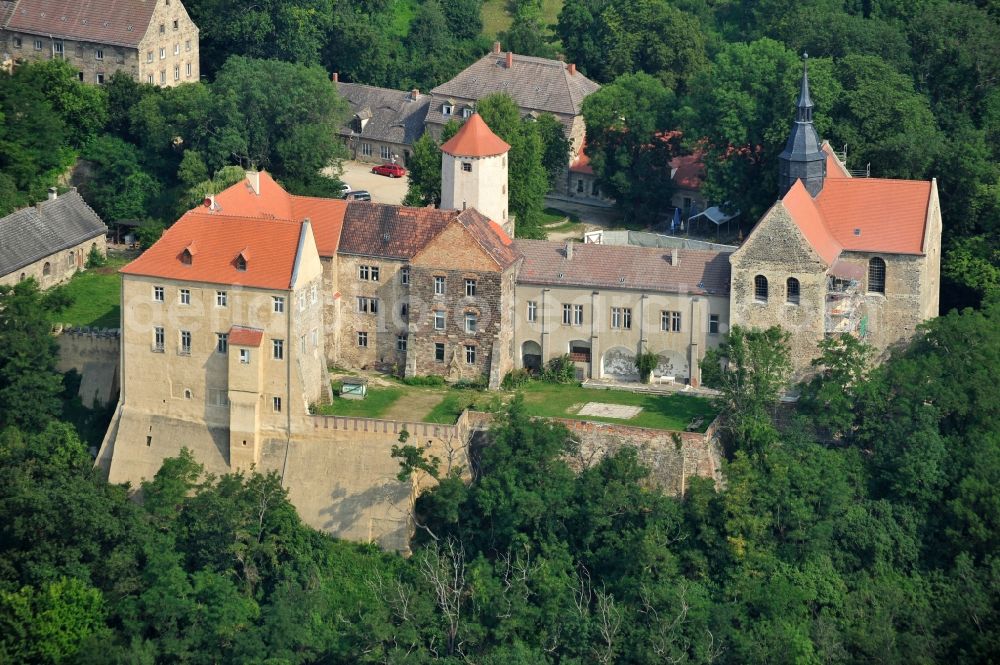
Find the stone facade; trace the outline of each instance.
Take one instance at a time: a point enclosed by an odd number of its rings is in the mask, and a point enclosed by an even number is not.
[[[509,290],[515,266],[502,270],[465,231],[458,222],[451,224],[429,245],[412,260],[410,278],[410,312],[406,375],[440,375],[452,380],[474,380],[484,378],[498,388],[502,375],[490,382],[491,366],[495,362],[501,367],[511,367],[510,345],[502,343],[511,336],[505,291]]]
[[[96,36],[88,39],[79,35],[97,30],[97,22],[108,19],[96,5],[94,16],[86,16],[79,22],[87,24],[74,27],[78,34],[67,35],[64,22],[54,15],[46,29],[18,29],[16,25],[0,30],[0,52],[8,56],[6,67],[15,66],[19,63],[62,58],[78,71],[79,81],[102,85],[115,73],[121,71],[141,82],[167,87],[200,80],[199,53],[199,32],[180,0],[156,0],[147,24],[128,26],[123,36],[101,39]]]
[[[100,235],[69,248],[59,251],[5,275],[0,276],[0,285],[13,285],[28,278],[34,278],[41,288],[45,289],[67,281],[74,275],[84,269],[91,249],[96,248],[102,257],[107,253],[106,236]]]
[[[742,246],[731,255],[732,277],[729,321],[746,327],[763,329],[778,325],[790,333],[791,356],[797,377],[806,372],[812,359],[817,356],[817,345],[825,336],[825,314],[827,290],[827,266],[821,257],[812,249],[785,207],[780,202],[771,208]],[[765,299],[755,296],[755,280],[759,277],[766,279],[767,293]],[[799,280],[799,296],[796,302],[788,296],[788,278]]]
[[[581,378],[638,381],[634,358],[638,352],[653,351],[662,359],[653,377],[674,376],[676,381],[700,385],[699,362],[707,348],[717,347],[729,326],[729,305],[727,297],[571,287],[550,287],[522,283],[517,284],[515,299],[516,359],[518,367],[535,367],[568,352],[574,360]],[[630,311],[630,327],[625,329],[623,320],[616,327],[612,321],[612,308]],[[664,313],[678,313],[679,319],[678,330],[674,331],[671,315],[667,315],[664,331]],[[575,307],[582,307],[582,319],[577,323]]]
[[[402,308],[409,303],[410,287],[404,283],[400,272],[406,265],[405,261],[379,257],[371,257],[340,254],[337,259],[338,265],[337,272],[340,285],[339,323],[333,325],[340,329],[339,337],[340,347],[331,361],[350,367],[398,367],[401,373],[405,357],[405,349],[398,349],[398,336],[407,334],[408,317],[403,317]],[[359,342],[359,332],[364,335],[364,346]],[[373,301],[377,303],[377,312],[371,312]],[[376,270],[379,279],[371,279]]]

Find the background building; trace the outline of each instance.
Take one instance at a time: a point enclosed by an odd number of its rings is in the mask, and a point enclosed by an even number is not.
[[[181,0],[91,0],[87,2],[70,2],[66,0],[0,0],[0,62],[7,68],[16,67],[18,63],[59,58],[65,60],[78,70],[79,81],[102,84],[115,72],[123,71],[142,83],[170,86],[199,80],[199,34]]]
[[[349,102],[353,116],[340,130],[340,135],[348,147],[352,159],[365,162],[379,163],[392,162],[407,165],[412,153],[412,144],[423,134],[424,124],[431,97],[420,94],[419,90],[401,91],[339,81],[338,75],[334,74],[333,81],[339,93]]]
[[[101,256],[106,256],[106,236],[108,229],[97,214],[90,208],[74,188],[60,196],[52,187],[47,200],[14,212],[0,220],[0,284],[14,284],[28,278],[34,278],[41,288],[47,288],[67,280],[84,267],[91,250],[96,249]]]

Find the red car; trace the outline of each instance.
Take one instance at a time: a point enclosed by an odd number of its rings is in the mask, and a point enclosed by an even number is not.
[[[389,163],[385,163],[372,168],[372,173],[387,176],[393,178],[398,178],[406,176],[407,172],[405,168],[397,164]]]

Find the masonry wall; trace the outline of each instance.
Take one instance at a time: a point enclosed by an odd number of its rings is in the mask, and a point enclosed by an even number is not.
[[[515,308],[515,358],[518,367],[524,366],[525,351],[541,349],[542,363],[569,352],[572,348],[589,347],[591,362],[579,361],[577,365],[587,378],[614,378],[633,381],[639,378],[633,359],[640,350],[656,352],[662,358],[653,376],[675,376],[678,381],[688,380],[696,386],[700,381],[698,363],[707,348],[716,348],[729,328],[729,300],[724,296],[694,296],[686,294],[654,293],[626,290],[544,286],[520,283],[516,287]],[[612,307],[632,309],[632,329],[612,328]],[[661,330],[661,313],[665,311],[681,313],[681,330],[677,332]],[[563,323],[563,305],[583,305],[583,324]],[[710,316],[718,317],[718,333],[710,333]],[[535,303],[536,318],[534,322],[528,320],[529,303]]]
[[[115,72],[122,71],[134,78],[138,78],[139,64],[138,50],[134,48],[67,39],[54,39],[50,37],[4,30],[0,30],[0,52],[9,53],[14,61],[29,62],[51,60],[58,57],[64,59],[77,71],[81,81],[92,84],[105,83]],[[61,56],[56,53],[58,43],[62,45],[63,52]],[[20,39],[20,47],[16,44]]]
[[[723,453],[717,436],[715,422],[711,425],[706,433],[675,432],[595,422],[565,419],[553,419],[568,428],[580,441],[579,453],[569,461],[577,471],[590,467],[609,455],[613,455],[630,446],[636,449],[641,463],[650,470],[648,483],[668,494],[681,497],[686,490],[688,479],[698,477],[712,479],[719,487],[724,481],[722,470]]]
[[[87,407],[91,407],[95,404],[104,405],[112,404],[118,400],[119,380],[120,337],[117,330],[95,330],[85,332],[79,329],[67,329],[57,336],[59,351],[57,370],[62,373],[75,369],[81,376],[81,381],[78,391],[82,404]]]
[[[730,321],[732,325],[763,329],[779,325],[791,334],[790,342],[794,381],[802,378],[811,370],[810,361],[818,355],[818,343],[825,337],[826,273],[827,267],[809,245],[783,206],[778,202],[762,219],[742,247],[732,254],[730,260],[732,268],[730,306]],[[766,301],[755,297],[755,278],[758,274],[767,278],[768,292]],[[791,276],[799,281],[800,295],[798,303],[788,300],[787,281]]]
[[[69,280],[75,274],[84,269],[92,247],[96,247],[102,256],[106,256],[107,251],[106,238],[101,234],[71,247],[56,252],[33,263],[0,277],[0,285],[13,285],[25,279],[33,277],[42,289],[46,289]]]
[[[440,375],[452,380],[472,380],[489,375],[495,340],[503,330],[503,303],[502,294],[503,276],[498,267],[481,249],[458,222],[453,222],[411,262],[409,341],[406,362],[406,375]],[[467,332],[464,316],[468,313],[477,317],[476,332]],[[435,330],[435,314],[438,310],[445,313],[445,330]],[[466,279],[476,280],[476,296],[466,296]],[[435,293],[435,277],[444,277],[445,293],[441,295]],[[436,360],[435,344],[444,344],[444,360]],[[475,348],[475,362],[467,362],[465,346]]]
[[[409,318],[401,316],[402,306],[409,303],[411,287],[402,282],[401,270],[407,264],[399,260],[338,254],[337,269],[340,296],[340,347],[336,362],[347,367],[365,367],[382,365],[402,367],[405,360],[405,353],[397,350],[397,336],[407,334]],[[359,311],[358,297],[378,298],[378,310],[377,314]],[[359,346],[358,332],[367,333],[367,347]],[[379,280],[370,279],[372,267],[379,269]],[[368,269],[369,279],[360,279],[362,266]]]
[[[412,145],[386,141],[363,137],[342,137],[344,144],[348,149],[353,159],[357,161],[374,164],[380,164],[392,161],[395,157],[396,162],[406,166],[412,154]]]
[[[157,4],[147,29],[139,45],[138,53],[139,69],[137,79],[141,82],[170,87],[183,83],[200,81],[199,48],[199,32],[180,0],[154,0]]]

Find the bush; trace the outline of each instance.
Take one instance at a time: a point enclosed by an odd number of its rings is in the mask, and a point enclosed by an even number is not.
[[[88,269],[103,267],[107,262],[106,257],[102,255],[96,246],[92,246],[86,261],[85,266]]]
[[[722,387],[723,365],[724,355],[717,349],[711,348],[706,350],[704,357],[699,361],[699,365],[701,374],[701,382],[703,386],[718,389]]]
[[[542,380],[553,383],[572,383],[576,380],[575,367],[568,353],[550,360],[546,365],[541,375]]]
[[[653,371],[659,363],[659,357],[656,353],[647,351],[638,354],[635,359],[635,363],[639,373],[641,382],[644,383],[649,383],[650,377]]]
[[[425,376],[404,377],[402,381],[405,385],[414,386],[423,386],[440,387],[445,385],[445,381],[444,377],[437,375],[427,375]]]
[[[531,379],[530,373],[527,369],[521,368],[510,371],[503,379],[501,386],[504,390],[516,390],[526,385]]]
[[[462,379],[454,383],[451,387],[458,390],[480,390],[478,391],[486,390],[487,386],[487,380],[485,376],[480,376],[475,379],[471,380]]]

